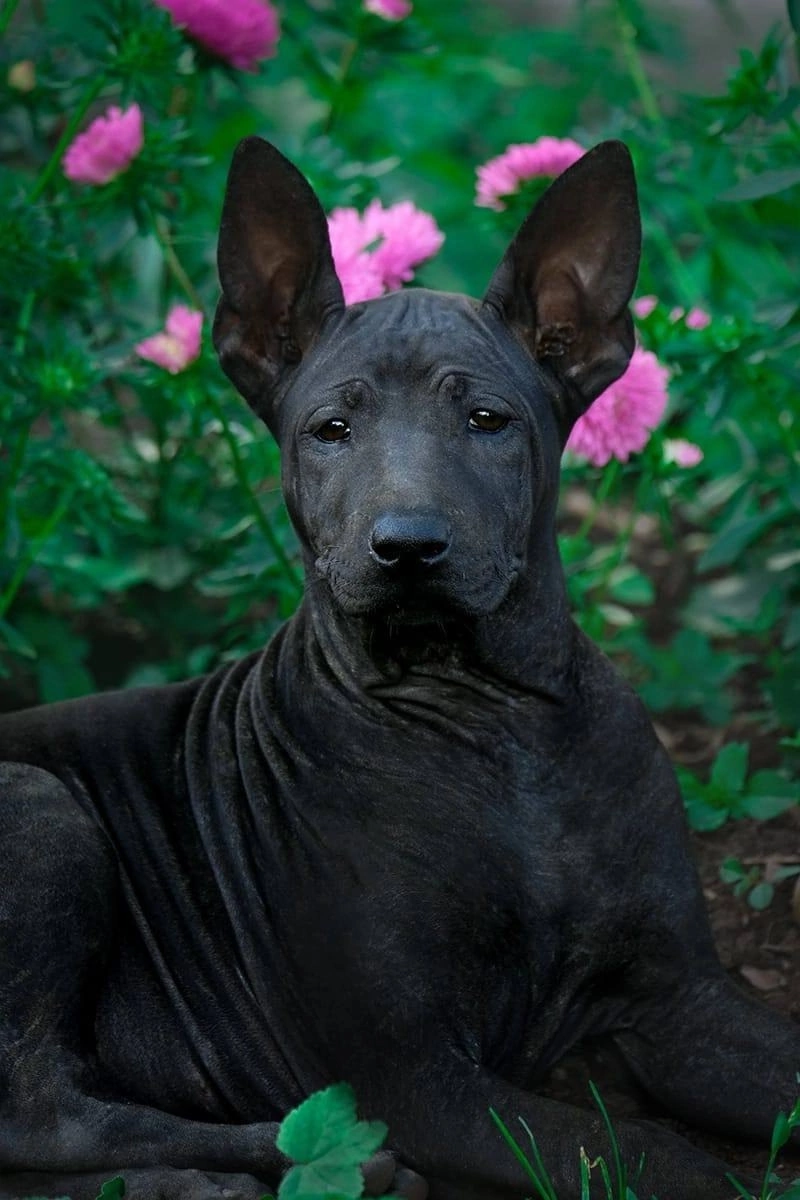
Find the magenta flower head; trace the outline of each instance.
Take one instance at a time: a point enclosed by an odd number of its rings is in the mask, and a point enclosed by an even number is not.
[[[75,182],[97,185],[105,184],[126,170],[134,158],[140,153],[144,140],[142,111],[135,103],[124,111],[115,106],[110,107],[104,115],[95,119],[87,129],[73,140],[63,156],[62,165],[64,173],[68,178]]]
[[[613,458],[625,463],[631,454],[643,450],[652,431],[662,419],[667,403],[667,386],[669,373],[652,352],[637,346],[625,373],[597,397],[588,410],[575,424],[566,443],[567,450],[599,467],[606,465]]]
[[[477,178],[476,205],[501,210],[505,207],[500,198],[517,192],[521,183],[532,178],[557,176],[584,155],[585,149],[573,140],[544,136],[531,143],[509,145],[503,153],[477,168]]]
[[[185,30],[187,34],[207,50],[236,68],[245,71],[254,71],[261,60],[274,56],[280,33],[278,14],[267,0],[155,0],[155,3],[169,12],[175,25]]]
[[[203,316],[202,312],[191,309],[183,305],[173,305],[167,317],[164,330],[138,343],[134,348],[139,357],[152,362],[173,374],[179,373],[199,356],[200,351]]]
[[[364,0],[363,5],[364,10],[372,13],[388,21],[399,21],[408,16],[412,10],[412,5],[409,0]]]
[[[390,290],[395,290],[413,278],[414,268],[434,255],[442,245],[444,237],[432,216],[406,201],[384,208],[379,200],[373,200],[361,216],[354,208],[338,208],[329,215],[328,224],[334,263],[347,303],[373,299]]]

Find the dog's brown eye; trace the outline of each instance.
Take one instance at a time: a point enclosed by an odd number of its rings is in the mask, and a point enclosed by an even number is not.
[[[509,419],[502,415],[491,410],[483,409],[476,409],[470,414],[469,423],[470,428],[479,430],[485,432],[493,433],[498,432],[507,426]]]
[[[350,426],[342,419],[335,418],[327,421],[315,432],[316,439],[326,442],[334,442],[346,440],[350,435]]]

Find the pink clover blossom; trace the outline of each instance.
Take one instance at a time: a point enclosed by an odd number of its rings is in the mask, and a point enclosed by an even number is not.
[[[132,161],[141,151],[144,139],[143,128],[143,117],[140,107],[134,103],[124,111],[113,105],[103,115],[97,118],[70,143],[63,157],[62,164],[64,174],[74,182],[101,185],[108,182],[126,170]]]
[[[406,200],[384,208],[379,200],[373,200],[361,215],[353,208],[338,208],[327,218],[334,264],[348,304],[376,298],[389,290],[395,290],[413,278],[414,268],[437,252],[445,239],[432,216]]]
[[[363,9],[386,20],[395,22],[403,19],[409,15],[412,10],[412,5],[409,0],[364,0]]]
[[[174,23],[208,51],[242,71],[254,71],[261,60],[274,56],[280,33],[278,14],[268,0],[155,0],[156,4],[170,12]]]
[[[521,183],[532,178],[543,176],[553,177],[560,174],[584,155],[585,149],[573,140],[543,136],[532,143],[510,144],[501,155],[489,160],[477,169],[476,205],[501,211],[505,207],[500,198],[517,192]]]
[[[625,463],[631,454],[641,451],[663,416],[667,402],[668,371],[651,352],[637,346],[624,374],[606,389],[575,424],[566,443],[567,450],[599,467],[604,466],[613,458]]]
[[[700,447],[684,439],[665,439],[663,445],[664,462],[674,464],[683,468],[690,468],[699,464],[705,457]]]
[[[203,313],[179,304],[170,309],[165,324],[165,329],[138,343],[134,348],[139,357],[152,362],[173,374],[181,372],[199,356],[200,350]]]

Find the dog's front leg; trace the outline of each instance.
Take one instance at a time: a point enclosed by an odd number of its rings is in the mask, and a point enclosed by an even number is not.
[[[613,1172],[613,1153],[600,1115],[525,1092],[484,1071],[450,1063],[449,1069],[430,1066],[425,1081],[395,1088],[392,1113],[388,1115],[390,1140],[401,1159],[428,1179],[430,1200],[519,1200],[532,1194],[532,1182],[503,1140],[490,1115],[490,1108],[498,1113],[524,1149],[531,1149],[521,1117],[534,1135],[544,1166],[560,1200],[577,1200],[581,1195],[580,1165],[582,1152],[592,1163],[601,1155]],[[633,1120],[614,1123],[620,1152],[632,1190],[641,1197],[657,1195],[674,1200],[732,1200],[736,1193],[726,1176],[725,1164],[690,1145],[686,1140],[657,1125]],[[607,1195],[598,1168],[591,1171],[592,1197]]]
[[[777,1112],[790,1110],[800,1097],[800,1026],[740,991],[720,968],[686,979],[681,988],[653,996],[652,1004],[643,1010],[633,1028],[614,1037],[622,1052],[643,1086],[676,1114],[692,1124],[731,1136],[768,1144]],[[788,1145],[800,1150],[800,1131],[796,1128]]]

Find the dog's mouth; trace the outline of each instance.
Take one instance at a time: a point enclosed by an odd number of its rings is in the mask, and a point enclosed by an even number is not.
[[[347,615],[360,618],[395,631],[398,636],[415,629],[434,631],[462,621],[491,615],[507,596],[519,574],[519,560],[508,562],[483,561],[482,569],[473,562],[469,571],[455,571],[451,563],[443,569],[378,572],[353,566],[337,556],[323,553],[316,561],[317,573],[327,584],[339,608]]]

